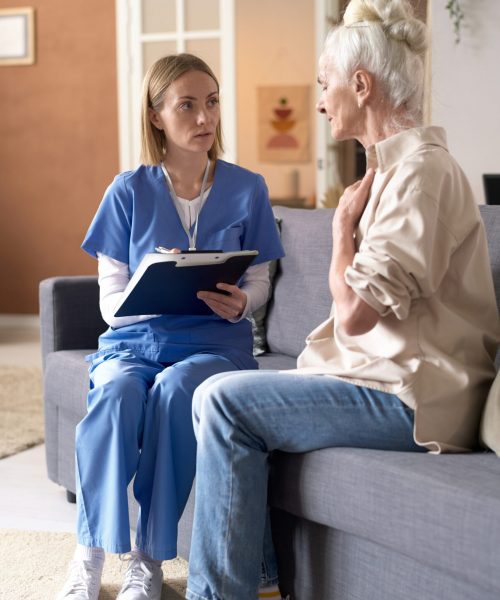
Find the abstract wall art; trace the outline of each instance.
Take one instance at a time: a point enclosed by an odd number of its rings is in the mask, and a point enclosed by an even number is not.
[[[310,116],[310,86],[266,86],[257,88],[258,98],[258,139],[259,161],[264,162],[308,162],[310,158],[310,139],[311,135]]]

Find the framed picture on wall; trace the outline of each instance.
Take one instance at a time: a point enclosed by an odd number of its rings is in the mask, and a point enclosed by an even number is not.
[[[30,7],[20,7],[22,8],[0,9],[0,66],[23,65],[28,65],[33,64],[35,59],[34,44],[34,9]]]
[[[258,98],[258,157],[261,162],[279,162],[283,163],[306,162],[310,161],[310,142],[311,132],[310,115],[311,111],[310,94],[310,86],[290,85],[286,86],[266,86],[257,88]]]

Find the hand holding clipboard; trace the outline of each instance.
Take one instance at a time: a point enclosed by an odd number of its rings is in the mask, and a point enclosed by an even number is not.
[[[191,251],[184,253],[149,253],[145,255],[123,293],[123,297],[115,312],[115,317],[148,314],[176,314],[197,315],[212,314],[212,309],[197,295],[200,291],[222,293],[227,290],[216,287],[221,283],[235,285],[257,255],[258,251],[214,252],[196,252]]]

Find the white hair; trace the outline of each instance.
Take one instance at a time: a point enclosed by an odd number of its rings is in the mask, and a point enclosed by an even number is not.
[[[332,61],[339,73],[348,81],[357,68],[362,68],[372,73],[382,87],[392,107],[403,113],[403,117],[421,125],[422,120],[423,89],[424,83],[424,58],[427,45],[426,25],[414,16],[413,8],[407,0],[351,0],[344,14],[343,23],[333,28],[328,34],[323,53],[328,61]]]

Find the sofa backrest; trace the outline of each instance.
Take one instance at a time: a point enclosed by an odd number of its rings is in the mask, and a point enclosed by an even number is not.
[[[480,210],[486,230],[490,260],[497,303],[500,313],[500,206],[496,205],[480,205]],[[500,346],[497,352],[495,363],[498,370],[500,368]]]
[[[306,336],[319,324],[329,316],[332,304],[327,278],[332,249],[331,227],[334,210],[326,209],[317,209],[311,210],[274,207],[275,216],[281,220],[281,238],[287,255],[280,262],[274,284],[274,294],[269,306],[266,327],[267,341],[270,351],[295,357],[303,350]]]
[[[486,230],[491,265],[497,303],[500,312],[500,206],[494,205],[480,205],[480,210]]]
[[[331,297],[327,280],[332,248],[331,225],[334,211],[330,209],[318,209],[310,210],[274,207],[275,217],[281,219],[281,238],[287,254],[280,262],[274,285],[274,295],[269,307],[266,326],[267,340],[270,351],[295,357],[303,350],[306,336],[329,316],[331,308]],[[486,230],[497,303],[500,309],[500,206],[480,205],[480,210]],[[500,358],[499,350],[497,364]]]

